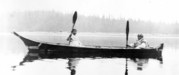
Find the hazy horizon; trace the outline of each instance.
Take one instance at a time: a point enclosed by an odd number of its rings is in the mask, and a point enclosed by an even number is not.
[[[73,13],[69,14],[65,14],[60,12],[54,11],[42,11],[38,10],[40,11],[34,11],[18,12],[14,12],[8,15],[7,20],[6,27],[7,27],[6,31],[8,32],[17,31],[27,31],[36,32],[34,31],[40,32],[38,31],[45,32],[61,32],[61,31],[65,32],[69,32],[71,31],[72,23],[72,19]],[[75,28],[78,29],[79,32],[93,32],[120,33],[125,33],[126,22],[128,20],[123,18],[117,19],[113,19],[104,17],[90,16],[86,16],[79,14],[80,12],[78,14],[77,22],[76,20]],[[178,23],[166,24],[168,23],[157,23],[149,21],[138,20],[128,19],[130,23],[130,33],[135,33],[154,34],[179,34],[178,30],[179,28]]]
[[[126,20],[130,20],[130,32],[133,33],[147,33],[154,34],[152,33],[174,34],[178,34],[179,32],[179,18],[178,11],[176,10],[178,6],[178,1],[176,0],[134,0],[136,1],[130,0],[102,0],[104,1],[98,0],[44,0],[0,0],[0,23],[1,29],[0,27],[0,32],[13,31],[15,30],[20,31],[70,31],[70,30],[72,26],[72,16],[75,10],[76,11],[77,11],[79,16],[78,17],[77,21],[76,26],[79,31],[86,32],[115,32],[124,33],[125,31],[125,24]],[[59,21],[64,21],[62,22]],[[63,25],[61,26],[58,25]],[[91,30],[88,29],[93,29]]]
[[[179,17],[178,13],[179,11],[177,10],[175,10],[179,7],[178,2],[178,0],[135,0],[102,0],[104,1],[98,0],[0,0],[0,15],[2,15],[7,14],[11,12],[34,11],[39,10],[43,10],[47,11],[52,10],[64,13],[73,13],[74,11],[78,11],[80,15],[81,14],[87,16],[93,16],[103,17],[103,16],[112,18],[117,19],[121,18],[130,19],[149,21],[160,23],[161,22],[168,23],[172,23],[179,22],[178,16]]]

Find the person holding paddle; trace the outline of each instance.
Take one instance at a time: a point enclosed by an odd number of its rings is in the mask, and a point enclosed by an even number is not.
[[[79,39],[77,35],[77,29],[74,29],[77,18],[77,11],[75,11],[72,19],[73,26],[72,27],[71,33],[67,39],[68,42],[69,40],[69,45],[72,46],[81,47],[82,45],[82,44],[79,40]]]
[[[81,47],[82,45],[82,44],[79,39],[77,35],[77,30],[76,29],[72,29],[71,33],[67,39],[68,42],[69,40],[69,45],[72,46],[77,46]]]
[[[128,46],[133,47],[137,49],[145,48],[149,48],[149,45],[147,41],[143,39],[145,38],[144,37],[143,34],[138,34],[137,37],[138,38],[136,42],[133,44]]]

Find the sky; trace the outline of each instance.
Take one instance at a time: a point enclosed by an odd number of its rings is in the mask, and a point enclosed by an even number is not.
[[[50,11],[55,11],[65,13],[73,13],[74,11],[78,11],[78,15],[79,14],[87,16],[94,16],[110,18],[115,19],[119,19],[121,18],[139,20],[156,22],[172,23],[179,23],[179,14],[178,16],[179,11],[177,10],[179,6],[178,4],[179,2],[178,0],[0,0],[0,23],[1,25],[6,25],[7,21],[7,15],[10,13],[14,12],[33,11],[39,10]],[[6,27],[4,26],[1,28]]]

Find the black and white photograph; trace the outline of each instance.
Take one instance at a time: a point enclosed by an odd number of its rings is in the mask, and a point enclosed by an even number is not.
[[[179,25],[179,0],[0,0],[0,75],[178,75],[179,73]]]

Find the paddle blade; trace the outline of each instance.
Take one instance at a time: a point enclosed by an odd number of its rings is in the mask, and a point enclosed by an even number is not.
[[[77,12],[76,10],[73,16],[73,26],[76,22],[77,18]]]
[[[20,35],[15,32],[13,32],[14,35],[18,36]]]
[[[127,21],[126,26],[126,46],[128,44],[128,40],[129,30],[129,21]]]

